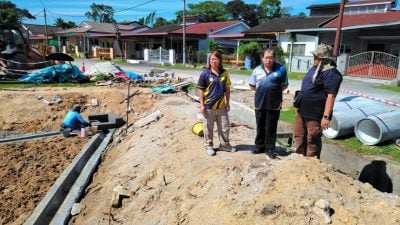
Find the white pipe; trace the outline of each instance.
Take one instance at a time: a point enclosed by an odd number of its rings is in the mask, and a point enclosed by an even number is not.
[[[337,111],[333,112],[332,119],[330,123],[330,127],[322,132],[325,136],[331,139],[341,137],[347,135],[353,134],[354,130],[354,127],[359,120],[370,116],[388,112],[391,111],[385,107],[375,107],[370,105],[367,107],[361,108],[357,108],[344,111]]]
[[[373,116],[370,116],[359,121],[357,123],[354,129],[354,131],[358,139],[363,143],[367,145],[375,145],[379,143],[400,137],[400,110],[396,110],[398,111],[394,111]]]

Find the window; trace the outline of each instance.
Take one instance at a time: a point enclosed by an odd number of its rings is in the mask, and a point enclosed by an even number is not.
[[[341,54],[344,53],[351,54],[351,45],[341,44],[343,45],[340,45],[339,53]]]
[[[294,44],[293,47],[293,54],[291,55],[296,56],[304,56],[305,54],[305,49],[306,45],[304,44]],[[288,52],[290,56],[291,53],[291,49],[292,51],[291,44],[288,44]]]

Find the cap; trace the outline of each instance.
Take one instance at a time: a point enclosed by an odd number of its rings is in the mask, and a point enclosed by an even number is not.
[[[333,48],[329,45],[324,44],[320,44],[315,51],[311,51],[312,54],[317,57],[321,59],[333,59]]]

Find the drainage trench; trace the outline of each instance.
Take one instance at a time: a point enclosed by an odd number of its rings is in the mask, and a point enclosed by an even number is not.
[[[67,167],[55,182],[44,197],[36,207],[31,215],[24,223],[24,225],[32,225],[51,224],[58,225],[67,223],[70,217],[70,212],[74,203],[80,198],[99,162],[102,153],[110,142],[115,129],[111,129],[106,133],[98,133],[91,138],[81,151],[74,159],[71,164]]]

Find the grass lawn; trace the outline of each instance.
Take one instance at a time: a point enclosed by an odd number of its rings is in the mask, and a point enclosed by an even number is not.
[[[396,92],[400,92],[400,87],[398,86],[384,85],[379,86],[380,89],[388,90]]]
[[[374,146],[369,146],[362,144],[355,136],[351,137],[340,139],[331,139],[325,138],[325,141],[341,146],[347,149],[350,149],[363,155],[383,155],[392,160],[400,164],[400,147],[396,146],[393,142],[387,142]],[[294,125],[295,113],[295,109],[296,108],[292,107],[287,110],[282,110],[280,116],[280,120]]]

